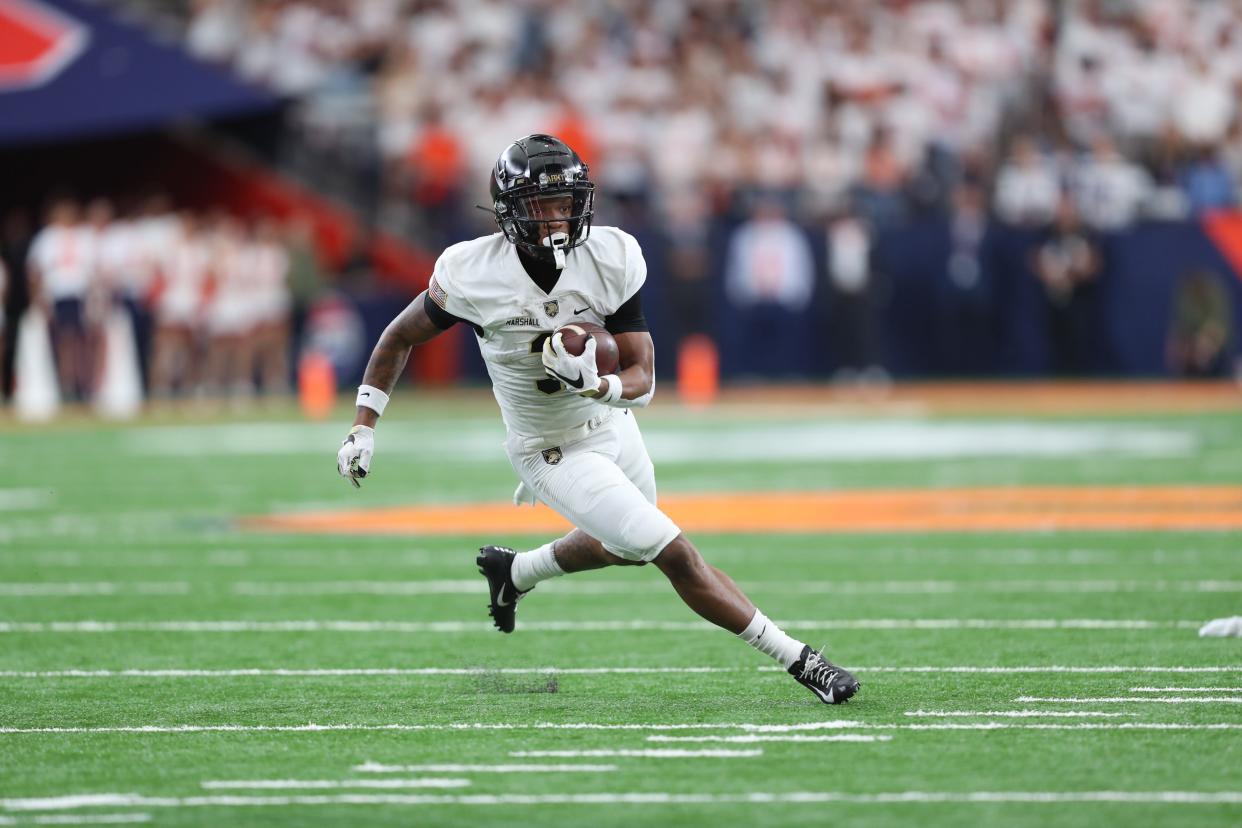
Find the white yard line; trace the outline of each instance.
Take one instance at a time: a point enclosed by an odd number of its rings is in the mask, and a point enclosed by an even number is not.
[[[964,581],[926,580],[922,581],[814,581],[810,582],[754,581],[742,583],[748,591],[790,594],[940,594],[985,593],[1015,594],[1028,593],[1209,593],[1242,592],[1242,581],[1009,580],[1005,581]],[[236,596],[255,597],[358,595],[395,596],[440,594],[445,595],[478,595],[486,592],[486,584],[480,579],[462,580],[282,582],[239,582],[219,585]],[[189,582],[106,582],[37,582],[0,584],[0,596],[29,598],[70,596],[181,595],[191,593]],[[650,587],[645,584],[590,581],[583,583],[559,583],[550,585],[553,592],[563,595],[633,595],[646,593]]]
[[[501,764],[428,764],[406,765],[384,765],[379,763],[370,762],[352,767],[353,771],[363,773],[412,773],[427,772],[450,773],[539,773],[543,772],[562,773],[612,772],[618,769],[618,765],[608,764],[521,764],[517,763]]]
[[[1205,693],[1211,692],[1228,693],[1237,693],[1242,694],[1242,687],[1133,687],[1128,690],[1132,693]]]
[[[468,668],[452,667],[296,668],[291,667],[206,669],[190,668],[139,669],[73,669],[38,671],[0,670],[0,678],[56,679],[61,678],[149,678],[316,677],[378,677],[503,675],[608,675],[748,673],[785,673],[780,666],[761,665],[753,667],[722,667],[700,666],[674,667],[540,667]],[[1096,666],[1080,667],[1059,665],[999,667],[969,666],[890,666],[852,666],[852,671],[860,675],[865,673],[1026,674],[1186,673],[1190,674],[1242,673],[1242,666]],[[1242,692],[1242,688],[1132,688],[1131,692]]]
[[[847,729],[912,730],[1074,729],[1095,730],[1242,730],[1242,722],[1208,723],[1144,723],[1138,722],[1057,724],[996,722],[916,724],[912,723],[890,724],[868,723],[850,720],[829,720],[794,724],[715,723],[636,724],[572,723],[536,723],[528,724],[494,723],[409,724],[401,723],[375,724],[344,723],[330,724],[271,725],[244,724],[196,725],[191,724],[169,725],[59,726],[35,727],[0,727],[0,735],[102,733],[154,734],[209,733],[224,732],[306,732],[310,733],[392,731],[522,731],[526,730],[605,731],[683,731],[738,730],[756,733],[783,733]]]
[[[1021,696],[1016,698],[1014,702],[1031,703],[1056,703],[1079,704],[1114,703],[1155,703],[1178,704],[1213,703],[1242,703],[1242,696],[1202,697],[1175,697],[1157,698],[1137,696],[1123,697],[1062,697],[1058,698],[1046,697]]]
[[[733,750],[723,749],[670,749],[603,749],[510,751],[509,756],[516,758],[675,758],[750,758],[762,755],[762,749]]]
[[[750,734],[730,736],[710,735],[704,736],[665,737],[658,739],[648,736],[648,741],[687,743],[733,743],[737,744],[775,742],[798,742],[805,743],[838,742],[867,743],[891,741],[893,736],[850,733],[831,735],[814,735],[796,734],[784,735]]]
[[[1081,711],[1048,711],[1023,709],[1025,710],[993,711],[907,711],[903,714],[908,717],[933,717],[946,718],[965,717],[1022,718],[1103,718],[1132,717],[1138,714],[1125,712]]]
[[[27,598],[77,596],[183,595],[190,593],[190,583],[179,582],[60,582],[0,583],[0,597],[13,598],[23,597]]]
[[[471,780],[462,778],[417,778],[413,779],[307,780],[276,779],[270,780],[216,780],[202,781],[201,786],[205,789],[213,790],[222,789],[291,790],[303,789],[308,790],[343,789],[355,788],[376,789],[457,788],[471,786]]]
[[[241,633],[258,632],[345,632],[362,633],[385,632],[429,634],[491,633],[495,628],[488,622],[441,621],[437,622],[338,620],[288,620],[274,621],[228,620],[196,621],[191,620],[139,622],[83,620],[78,621],[22,622],[0,622],[0,633],[98,633],[143,632]],[[844,619],[840,620],[778,620],[780,626],[797,631],[864,630],[1121,630],[1198,629],[1203,623],[1197,620],[1076,619]],[[528,631],[585,633],[627,631],[718,632],[718,628],[705,621],[656,621],[634,620],[595,621],[583,620],[557,620],[521,623],[521,628]]]
[[[949,580],[828,581],[746,581],[741,584],[748,591],[793,594],[947,594],[970,593],[1157,593],[1242,592],[1242,581],[1036,580],[1019,580],[953,581]],[[248,596],[402,595],[443,594],[475,595],[486,591],[486,584],[480,579],[467,580],[268,582],[235,582],[230,587],[234,594]],[[643,594],[649,591],[649,585],[642,583],[588,581],[575,583],[565,582],[548,585],[557,593],[566,595]]]
[[[691,674],[759,672],[758,667],[689,667],[553,668],[477,668],[269,668],[203,669],[154,669],[27,671],[0,671],[0,678],[196,678],[261,677],[369,677],[392,676],[454,676],[525,675],[674,674]]]
[[[44,508],[52,503],[54,498],[52,491],[45,489],[23,488],[0,488],[0,512],[7,511],[20,511]]]
[[[1242,664],[1236,665],[1180,666],[1120,665],[1082,666],[1051,665],[1045,666],[871,666],[850,668],[856,672],[987,674],[1101,674],[1124,673],[1184,673],[1189,674],[1242,673]],[[780,668],[760,668],[775,670]]]
[[[152,821],[152,815],[145,813],[130,813],[125,814],[65,815],[58,814],[27,817],[17,819],[0,815],[0,826],[35,825],[105,825],[145,823]]]
[[[355,805],[430,806],[434,805],[511,806],[624,804],[628,805],[713,804],[805,804],[844,803],[869,805],[943,803],[966,804],[1008,804],[1114,803],[1182,805],[1242,804],[1242,791],[966,791],[962,792],[904,791],[865,794],[815,791],[811,792],[686,793],[634,792],[567,794],[481,794],[459,795],[399,794],[350,794],[283,796],[218,795],[183,797],[159,797],[128,793],[97,794],[0,800],[0,805],[12,811],[43,810],[66,810],[96,806],[170,808],[216,807],[301,807]]]

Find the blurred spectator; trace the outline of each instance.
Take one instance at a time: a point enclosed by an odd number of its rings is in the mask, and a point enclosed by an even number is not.
[[[669,299],[672,315],[677,324],[679,344],[688,337],[698,334],[710,334],[712,330],[710,317],[711,303],[710,291],[709,206],[706,195],[697,190],[683,189],[670,199],[666,228],[669,240]]]
[[[49,213],[49,223],[34,238],[28,255],[35,298],[44,308],[51,322],[51,334],[62,398],[75,400],[86,400],[90,390],[92,365],[87,352],[87,322],[85,306],[93,275],[93,237],[89,229],[82,224],[79,206],[72,199],[62,198],[54,202]]]
[[[806,360],[798,348],[802,342],[803,313],[810,302],[815,278],[812,250],[802,228],[789,219],[779,201],[773,198],[759,199],[750,219],[738,227],[728,245],[725,262],[725,286],[727,298],[738,310],[742,321],[739,327],[740,347],[736,353],[741,374],[787,377],[803,372]]]
[[[255,344],[249,334],[254,321],[259,300],[253,250],[247,239],[244,227],[236,217],[222,214],[213,218],[212,225],[197,243],[203,245],[210,260],[210,293],[201,314],[203,332],[207,346],[205,350],[201,375],[202,389],[207,396],[218,398],[235,395],[241,397],[250,396],[253,390],[251,373],[248,369],[252,363]]]
[[[1209,271],[1197,270],[1185,273],[1180,279],[1175,296],[1167,346],[1168,368],[1177,376],[1199,378],[1226,376],[1230,372],[1234,329],[1234,322],[1231,302],[1224,286],[1216,275]]]
[[[313,227],[309,218],[303,215],[295,215],[288,223],[285,233],[285,244],[289,259],[290,321],[290,341],[289,346],[293,365],[299,360],[303,350],[306,320],[311,308],[327,289],[326,278],[313,237]]]
[[[3,304],[3,354],[0,360],[0,395],[6,403],[11,399],[14,388],[14,363],[19,323],[31,300],[28,272],[28,262],[32,233],[25,210],[15,209],[6,214],[0,227],[0,260],[6,271],[6,286]]]
[[[1173,106],[1172,118],[1179,132],[1191,143],[1199,145],[1214,145],[1222,139],[1234,115],[1236,106],[1229,80],[1221,75],[1213,66],[1206,51],[1189,57],[1190,68],[1182,73],[1181,80],[1171,99]]]
[[[458,216],[464,181],[468,180],[464,148],[459,138],[444,122],[437,104],[428,104],[424,109],[422,127],[411,145],[405,161],[408,172],[412,197],[424,224],[430,232],[428,241],[439,249],[456,241]]]
[[[1061,200],[1061,186],[1057,172],[1050,159],[1041,154],[1034,140],[1028,136],[1019,136],[1013,143],[1009,157],[1000,169],[996,182],[995,209],[1001,219],[1011,224],[1040,226],[1049,223],[1056,213],[1058,204]]]
[[[153,397],[167,399],[177,392],[185,394],[196,387],[201,377],[197,346],[204,319],[203,299],[212,270],[212,253],[197,216],[188,211],[180,215],[178,231],[164,261],[155,306],[156,329],[152,356],[151,391]]]
[[[1073,191],[1084,223],[1094,231],[1115,232],[1127,228],[1141,215],[1152,189],[1151,177],[1139,166],[1129,161],[1121,155],[1111,137],[1099,134],[1095,139],[1090,154],[1079,162],[1074,174]]]
[[[276,223],[270,219],[261,219],[256,222],[250,250],[254,289],[251,299],[254,321],[249,337],[253,347],[254,360],[245,367],[257,378],[259,388],[265,395],[284,395],[289,393],[289,354],[291,327],[290,259]]]
[[[986,195],[982,187],[974,181],[964,181],[956,187],[952,195],[952,206],[948,226],[950,250],[945,269],[945,280],[939,293],[941,305],[938,315],[940,340],[942,345],[941,363],[947,370],[976,375],[986,372],[993,357],[991,343],[992,314],[987,255],[988,221]]]
[[[1234,184],[1227,169],[1213,150],[1205,148],[1197,151],[1181,170],[1179,177],[1181,187],[1185,194],[1189,210],[1192,215],[1197,215],[1210,210],[1232,206],[1235,202],[1235,193]]]
[[[1057,375],[1077,375],[1085,372],[1091,364],[1090,348],[1092,333],[1096,322],[1094,296],[1101,265],[1099,247],[1082,226],[1073,200],[1063,198],[1057,210],[1056,220],[1044,241],[1036,247],[1033,268],[1043,288],[1046,306],[1047,331],[1052,351],[1052,368]]]
[[[830,222],[827,229],[828,251],[828,281],[830,287],[828,329],[832,351],[837,369],[835,378],[850,381],[880,373],[878,342],[880,334],[872,264],[871,235],[864,221],[853,215],[843,215]]]

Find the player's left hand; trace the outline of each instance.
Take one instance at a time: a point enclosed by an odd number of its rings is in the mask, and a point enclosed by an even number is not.
[[[354,425],[338,452],[338,473],[356,487],[360,488],[359,480],[367,476],[374,449],[374,428],[362,425]]]
[[[596,343],[593,338],[588,338],[582,354],[577,357],[566,352],[561,333],[556,333],[544,342],[542,360],[548,376],[559,381],[570,390],[582,396],[593,397],[597,395],[601,382],[595,359]]]

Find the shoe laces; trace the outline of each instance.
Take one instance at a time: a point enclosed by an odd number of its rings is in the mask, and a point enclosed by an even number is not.
[[[823,658],[819,652],[812,650],[808,655],[803,665],[800,675],[801,679],[822,685],[829,685],[841,671],[830,662]]]

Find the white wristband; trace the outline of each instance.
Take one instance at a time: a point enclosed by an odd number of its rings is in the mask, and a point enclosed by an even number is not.
[[[601,380],[606,380],[608,384],[608,390],[602,395],[596,398],[596,401],[607,404],[615,402],[621,398],[622,392],[622,381],[616,374],[605,375],[600,377]]]
[[[389,401],[389,395],[377,388],[373,386],[363,384],[359,386],[356,406],[365,406],[375,411],[377,415],[382,415],[386,406]]]

